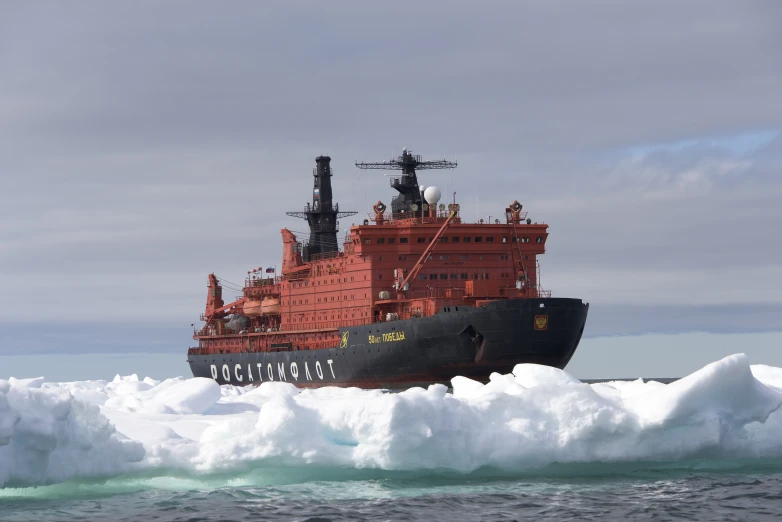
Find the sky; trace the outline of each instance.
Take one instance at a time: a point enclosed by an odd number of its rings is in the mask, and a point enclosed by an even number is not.
[[[586,337],[699,332],[723,334],[782,331],[782,211],[782,1],[531,2],[398,2],[383,6],[370,2],[117,2],[0,2],[0,354],[160,351],[184,352],[204,304],[208,272],[239,283],[251,267],[281,265],[280,228],[305,231],[304,222],[285,216],[308,201],[314,157],[326,153],[333,158],[335,198],[343,210],[358,210],[357,222],[376,200],[390,201],[393,192],[380,172],[355,170],[353,162],[388,160],[406,147],[429,158],[457,160],[457,170],[421,174],[421,181],[460,201],[465,221],[496,216],[517,198],[533,220],[550,224],[541,283],[556,296],[579,297],[591,303]]]

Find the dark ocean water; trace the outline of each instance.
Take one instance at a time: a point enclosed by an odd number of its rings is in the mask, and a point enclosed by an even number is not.
[[[170,522],[273,520],[441,520],[446,521],[575,520],[690,520],[736,521],[782,520],[782,462],[710,462],[705,463],[551,466],[541,472],[512,476],[486,470],[467,475],[397,473],[348,470],[281,469],[272,473],[277,484],[265,485],[257,482],[269,482],[269,469],[239,477],[127,476],[100,482],[77,482],[20,490],[3,490],[0,499],[0,521],[134,521],[138,520]]]

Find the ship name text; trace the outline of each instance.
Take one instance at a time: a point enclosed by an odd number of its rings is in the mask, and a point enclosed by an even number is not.
[[[275,365],[270,362],[265,365],[257,362],[254,369],[252,364],[246,364],[246,373],[242,364],[225,364],[221,366],[214,364],[210,364],[211,376],[216,382],[220,377],[227,383],[235,382],[240,383],[256,381],[255,373],[259,382],[264,382],[264,373],[267,381],[274,381],[276,373],[276,380],[290,382],[288,376],[295,382],[301,377],[301,381],[327,380],[330,372],[332,379],[336,379],[332,359],[326,359],[328,371],[324,371],[324,365],[316,360],[312,372],[307,361],[303,362],[301,366],[295,362],[288,363],[279,362]]]
[[[403,331],[395,332],[383,333],[379,335],[374,335],[370,334],[368,338],[369,344],[377,344],[385,342],[392,342],[401,341],[405,340],[405,332]]]

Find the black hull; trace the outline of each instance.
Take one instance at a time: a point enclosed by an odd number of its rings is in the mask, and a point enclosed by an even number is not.
[[[194,376],[213,378],[220,384],[245,385],[273,381],[284,381],[303,387],[336,386],[353,386],[365,388],[392,388],[431,383],[450,384],[450,379],[459,374],[486,383],[493,372],[508,373],[519,363],[532,363],[562,368],[568,364],[580,341],[586,321],[589,306],[578,299],[560,298],[497,300],[481,307],[448,307],[431,317],[385,322],[341,329],[342,344],[330,349],[249,353],[234,353],[187,356]]]

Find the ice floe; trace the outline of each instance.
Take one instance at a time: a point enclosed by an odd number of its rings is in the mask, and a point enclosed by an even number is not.
[[[409,389],[398,393],[350,388],[299,389],[285,382],[268,382],[253,388],[220,387],[211,379],[178,377],[162,381],[116,376],[112,381],[46,382],[44,378],[0,380],[0,487],[44,484],[85,477],[106,477],[132,471],[178,470],[189,473],[238,472],[266,466],[331,466],[393,470],[443,469],[465,473],[487,466],[516,471],[558,463],[657,461],[700,459],[781,457],[782,449],[782,368],[752,365],[742,353],[720,360],[669,385],[639,380],[584,384],[564,371],[531,364],[518,364],[510,375],[495,374],[486,385],[459,376],[452,380],[452,391],[441,385]]]

